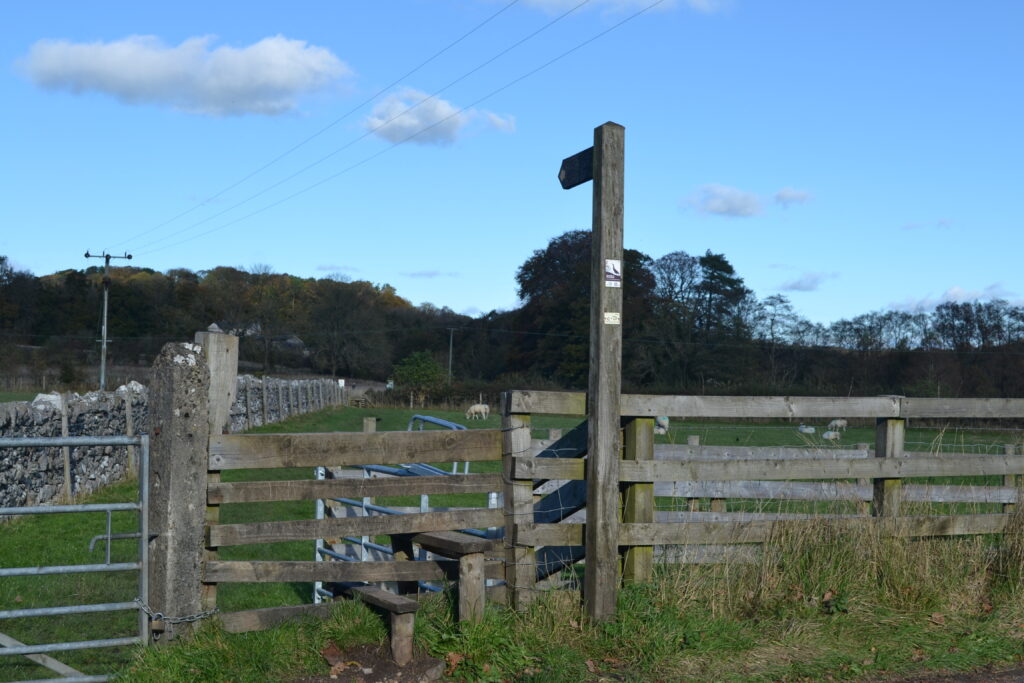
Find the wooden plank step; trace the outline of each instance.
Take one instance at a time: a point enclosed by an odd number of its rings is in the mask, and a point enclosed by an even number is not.
[[[352,594],[365,602],[395,614],[415,613],[419,607],[419,603],[410,598],[398,595],[374,586],[357,586],[349,589]]]

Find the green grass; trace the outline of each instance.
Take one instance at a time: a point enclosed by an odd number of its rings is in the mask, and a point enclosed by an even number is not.
[[[6,392],[0,391],[0,403],[8,402],[32,401],[39,392],[14,391]]]
[[[19,567],[103,563],[105,559],[104,544],[98,541],[93,552],[88,551],[90,539],[106,532],[106,514],[101,512],[23,516],[0,526],[0,567]],[[74,574],[31,577],[7,577],[0,580],[0,610],[6,610],[81,604],[132,601],[138,594],[138,571],[125,572]],[[138,634],[137,612],[128,612],[0,620],[0,631],[25,643],[31,644],[133,636]],[[106,648],[55,654],[55,658],[88,674],[109,673],[125,666],[131,657],[131,648]],[[22,657],[0,657],[0,681],[53,677],[54,673]],[[138,499],[137,485],[133,479],[110,486],[76,502],[91,503],[134,501]],[[137,562],[137,540],[113,540],[111,547],[111,562]],[[115,512],[112,516],[112,533],[137,532],[137,512]]]

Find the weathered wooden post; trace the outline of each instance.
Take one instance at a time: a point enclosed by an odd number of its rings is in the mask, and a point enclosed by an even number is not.
[[[653,483],[630,483],[623,486],[623,523],[654,523],[654,494]],[[654,459],[654,418],[636,418],[627,423],[624,432],[624,459],[640,461]],[[653,546],[633,546],[626,549],[623,555],[622,573],[624,582],[649,582],[653,575]]]
[[[210,376],[208,401],[209,409],[209,435],[224,434],[230,432],[230,409],[234,402],[237,389],[237,373],[239,342],[238,337],[221,332],[215,325],[211,325],[209,330],[195,333],[195,343],[199,345],[207,362]],[[202,605],[204,610],[216,609],[217,599],[217,585],[213,583],[204,583]],[[206,507],[206,525],[219,523],[219,505],[208,505]],[[207,470],[207,485],[220,483],[220,472]],[[203,559],[208,561],[217,559],[217,549],[207,547]],[[246,386],[247,406],[247,415],[249,408],[249,388],[251,378],[247,378]]]
[[[585,530],[586,562],[584,584],[584,601],[588,616],[597,622],[614,617],[619,577],[618,546],[620,503],[618,478],[622,439],[620,425],[623,253],[624,181],[624,126],[609,122],[594,129],[594,146],[563,161],[558,177],[566,190],[592,179],[593,191],[590,344],[588,403],[587,523]]]
[[[1018,484],[1018,477],[1015,475],[1004,475],[1004,486],[1013,488],[1017,488]],[[1013,444],[1004,444],[1004,454],[1010,456],[1016,455],[1016,446]],[[1010,503],[1003,504],[1003,512],[1008,514],[1013,513],[1017,505]]]
[[[534,526],[533,478],[516,480],[514,463],[517,456],[529,455],[531,446],[531,415],[512,413],[511,392],[502,393],[501,403],[502,425],[503,476],[505,573],[508,603],[513,609],[523,610],[535,596],[535,587],[537,576],[536,554],[532,539],[527,539]]]
[[[904,420],[896,418],[878,418],[876,425],[876,457],[883,458],[896,458],[903,457],[904,451]],[[880,517],[895,517],[899,515],[899,510],[902,497],[902,483],[901,479],[878,478],[873,480],[873,515]]]

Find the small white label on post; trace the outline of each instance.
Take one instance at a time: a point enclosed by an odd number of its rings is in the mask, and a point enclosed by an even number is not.
[[[617,312],[604,312],[604,323],[607,325],[617,325],[621,324],[621,314]]]
[[[621,261],[617,259],[605,259],[605,287],[621,288],[622,284],[622,270]]]

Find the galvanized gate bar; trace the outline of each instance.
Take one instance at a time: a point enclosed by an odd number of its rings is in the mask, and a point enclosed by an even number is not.
[[[0,568],[0,577],[15,576],[34,576],[64,574],[140,570],[142,566],[138,561],[131,563],[123,563],[55,566],[32,567]]]
[[[133,436],[0,438],[0,448],[31,448],[111,446],[139,446],[139,501],[102,504],[80,504],[0,508],[0,516],[40,514],[106,512],[107,519],[107,563],[78,565],[0,568],[0,576],[32,576],[139,570],[138,597],[132,602],[109,603],[52,607],[0,611],[0,619],[51,616],[70,614],[95,613],[136,609],[139,616],[137,636],[71,642],[25,645],[9,638],[10,646],[0,646],[0,655],[25,656],[51,669],[60,663],[50,658],[51,663],[41,662],[37,656],[45,653],[139,644],[148,645],[150,638],[149,618],[146,612],[149,596],[148,576],[149,558],[149,501],[150,447],[148,435]],[[139,514],[138,548],[139,562],[110,563],[110,514],[116,511],[133,511]],[[74,675],[80,673],[68,667],[67,672],[55,669],[59,673],[70,674],[58,679],[43,679],[42,683],[49,681],[87,683],[111,680],[111,675]]]
[[[24,655],[66,651],[104,647],[110,647],[139,644],[144,642],[144,639],[137,636],[119,638],[42,644],[0,648],[0,655]]]
[[[68,505],[34,506],[8,507],[0,508],[0,516],[8,515],[46,514],[103,511],[136,511],[141,509],[141,503],[111,503],[109,504],[74,504]]]
[[[135,436],[112,435],[108,436],[46,437],[8,437],[0,438],[0,448],[30,448],[90,446],[140,446],[142,440],[149,437],[145,435]]]
[[[109,603],[41,608],[29,608],[25,609],[0,611],[0,619],[48,616],[118,611],[139,609],[139,604],[134,601],[129,602]]]

